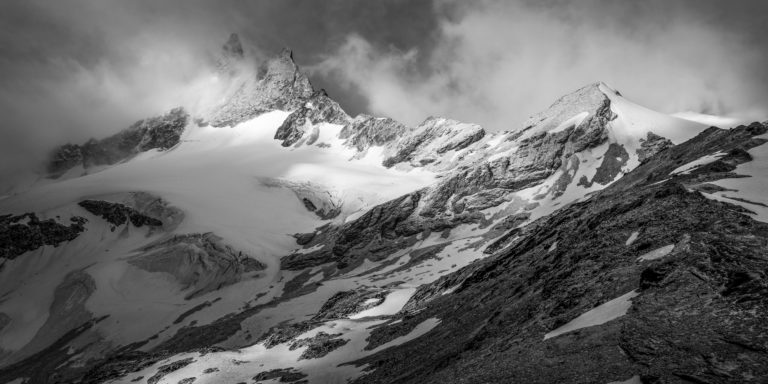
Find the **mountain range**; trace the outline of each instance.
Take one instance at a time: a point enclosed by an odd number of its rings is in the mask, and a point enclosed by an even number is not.
[[[349,115],[323,90],[315,89],[287,49],[253,67],[236,34],[223,47],[215,74],[226,86],[222,97],[199,112],[178,108],[139,121],[114,135],[55,148],[42,178],[0,199],[0,383],[512,383],[723,383],[768,382],[768,172],[768,122],[716,127],[689,115],[671,116],[642,107],[600,81],[565,95],[521,125],[499,133],[444,117],[430,117],[413,127],[383,116]]]

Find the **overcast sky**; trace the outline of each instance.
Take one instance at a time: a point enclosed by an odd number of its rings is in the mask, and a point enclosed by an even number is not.
[[[665,112],[692,111],[757,119],[768,118],[768,39],[764,23],[768,1],[671,0],[647,1],[379,1],[333,0],[229,1],[5,0],[0,3],[0,151],[3,168],[61,142],[108,136],[137,119],[162,112],[188,100],[190,94],[204,91],[193,86],[230,32],[239,33],[250,55],[262,56],[278,52],[283,45],[293,48],[296,61],[307,71],[316,87],[325,88],[350,114],[365,113],[389,116],[413,125],[433,114],[479,123],[490,130],[515,129],[530,115],[550,105],[558,96],[600,79],[640,104]]]

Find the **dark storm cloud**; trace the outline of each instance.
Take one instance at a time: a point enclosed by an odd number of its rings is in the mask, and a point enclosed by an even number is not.
[[[442,115],[480,123],[491,129],[509,129],[562,94],[596,80],[604,80],[635,101],[666,112],[682,110],[764,117],[768,90],[768,38],[763,31],[762,18],[768,7],[764,0],[727,2],[710,0],[630,2],[604,1],[383,1],[198,1],[8,0],[0,3],[0,154],[0,174],[16,167],[15,163],[41,157],[51,145],[113,133],[137,119],[164,111],[181,103],[190,104],[207,91],[205,81],[213,55],[231,31],[239,33],[251,55],[264,56],[289,45],[298,63],[310,71],[314,85],[325,88],[351,113],[365,112],[386,115],[414,124],[430,115]]]

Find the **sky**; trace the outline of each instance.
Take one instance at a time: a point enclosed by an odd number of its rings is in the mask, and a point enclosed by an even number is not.
[[[389,0],[373,1],[339,0],[224,1],[4,0],[0,5],[0,174],[43,158],[54,145],[104,137],[128,126],[132,122],[191,102],[205,92],[200,79],[210,72],[212,60],[231,32],[239,33],[248,55],[261,59],[290,46],[296,60],[317,88],[324,88],[352,115],[363,113],[391,117],[413,126],[430,116],[442,116],[480,124],[490,131],[518,129],[527,117],[545,108],[562,95],[594,81],[604,81],[635,102],[663,112],[691,111],[760,120],[768,119],[768,34],[764,33],[764,15],[768,14],[768,1],[670,0],[641,1],[515,1]]]

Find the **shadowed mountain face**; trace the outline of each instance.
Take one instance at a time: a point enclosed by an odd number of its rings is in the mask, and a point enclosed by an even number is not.
[[[252,69],[236,34],[223,47],[217,75],[230,77],[235,87],[218,105],[196,117],[179,108],[165,115],[140,121],[112,137],[63,146],[53,153],[49,177],[0,202],[0,383],[196,383],[243,382],[470,383],[481,382],[570,383],[765,382],[768,378],[768,279],[768,202],[763,193],[768,162],[768,123],[722,129],[671,117],[636,105],[603,83],[590,84],[563,97],[515,130],[490,134],[478,125],[432,116],[414,128],[385,117],[350,116],[324,90],[314,90],[286,50]]]

